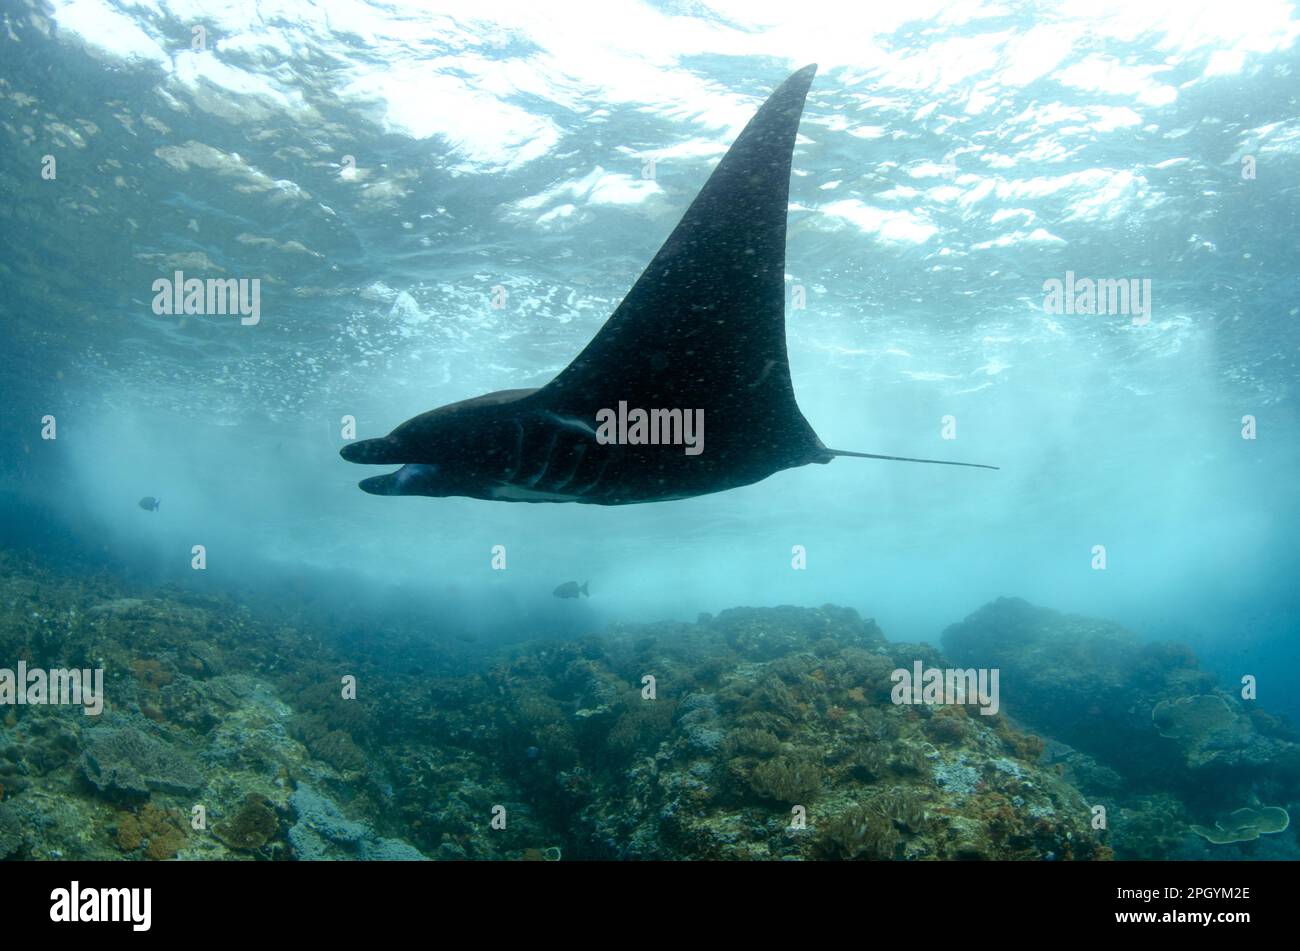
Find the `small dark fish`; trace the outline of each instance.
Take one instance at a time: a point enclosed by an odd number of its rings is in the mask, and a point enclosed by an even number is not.
[[[158,511],[160,504],[160,500],[151,496],[147,496],[139,500],[139,506],[143,509],[151,511]]]
[[[584,582],[581,586],[575,581],[570,581],[559,586],[554,590],[553,595],[559,598],[577,598],[581,595],[590,596],[587,588],[588,582]]]

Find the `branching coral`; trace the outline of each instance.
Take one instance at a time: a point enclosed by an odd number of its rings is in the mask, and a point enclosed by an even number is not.
[[[798,703],[794,696],[781,679],[775,676],[769,676],[763,683],[758,692],[758,696],[762,704],[771,711],[783,717],[794,720],[799,719],[800,711]]]
[[[820,767],[812,761],[783,755],[758,764],[751,772],[750,782],[754,792],[763,797],[789,803],[800,803],[812,800],[820,789],[822,775]]]
[[[868,859],[885,860],[894,858],[897,847],[902,839],[893,822],[870,805],[859,805],[839,814],[827,822],[819,840],[823,852],[831,856],[849,859]]]
[[[764,757],[772,756],[779,752],[781,744],[777,736],[765,730],[749,728],[743,728],[729,733],[725,742],[724,751],[729,756],[740,754],[746,754]]]
[[[894,787],[877,795],[869,805],[881,816],[889,819],[908,831],[914,833],[922,831],[927,821],[925,803],[914,791],[900,787]]]
[[[924,775],[929,773],[929,764],[924,752],[917,746],[906,744],[896,749],[890,760],[890,765],[898,771]]]
[[[873,743],[858,747],[850,761],[850,771],[858,778],[868,780],[877,779],[885,775],[889,766],[889,755],[887,747],[881,744]]]
[[[608,747],[619,756],[626,757],[637,753],[650,754],[662,739],[668,735],[672,728],[676,703],[671,699],[643,699],[639,690],[629,690],[620,700],[619,707],[622,711],[606,739]]]

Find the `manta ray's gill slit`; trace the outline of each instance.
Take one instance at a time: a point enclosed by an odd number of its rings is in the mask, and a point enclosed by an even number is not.
[[[604,454],[597,469],[594,478],[582,487],[574,491],[573,495],[576,497],[583,497],[592,493],[600,483],[608,467],[612,457],[612,453],[607,450]]]
[[[761,385],[768,377],[771,371],[776,364],[774,360],[767,360],[758,378],[748,385],[748,389],[754,389]]]
[[[568,454],[572,462],[567,468],[559,469],[555,474],[549,487],[551,491],[559,492],[567,488],[576,475],[585,455],[587,447],[585,442],[577,441],[568,444]]]
[[[523,464],[525,434],[522,422],[518,419],[512,419],[511,422],[514,427],[516,436],[513,465],[503,477],[502,482],[509,485],[516,479]]]
[[[596,430],[588,424],[577,418],[568,416],[563,416],[552,412],[548,412],[544,415],[556,424],[592,438],[596,438]]]
[[[540,468],[523,484],[530,488],[536,487],[539,482],[549,471],[559,436],[558,432],[552,431],[545,450],[542,455]]]

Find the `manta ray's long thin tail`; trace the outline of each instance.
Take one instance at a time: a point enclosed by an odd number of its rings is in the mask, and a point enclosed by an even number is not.
[[[860,452],[825,449],[833,456],[839,456],[920,463],[937,464],[998,470],[1000,467],[982,464],[942,460],[925,459],[864,453]]]

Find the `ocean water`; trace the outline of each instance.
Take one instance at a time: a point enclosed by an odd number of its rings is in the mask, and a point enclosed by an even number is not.
[[[0,369],[5,617],[0,665],[105,667],[110,720],[90,728],[63,709],[40,713],[75,725],[60,759],[32,753],[31,707],[6,719],[0,806],[29,819],[37,791],[53,792],[102,830],[79,857],[340,857],[301,830],[332,808],[377,836],[345,858],[550,858],[1059,858],[1047,840],[939,848],[935,817],[996,789],[1025,817],[1105,800],[1115,815],[1163,815],[1160,834],[1097,828],[1096,857],[1296,857],[1294,827],[1221,844],[1195,832],[1241,810],[1293,809],[1300,796],[1300,747],[1286,719],[1300,717],[1297,368],[1300,126],[1296,71],[1300,16],[1291,3],[840,4],[692,3],[257,3],[5,0],[0,35]],[[494,390],[544,386],[597,334],[761,103],[797,67],[818,62],[793,154],[785,270],[790,377],[802,412],[828,447],[998,465],[997,471],[846,458],[784,471],[733,491],[653,504],[610,506],[365,495],[339,452],[354,436],[374,439],[423,411]],[[1003,669],[1002,704],[1016,731],[1075,751],[1052,803],[1025,803],[993,781],[1059,765],[1009,741],[1007,767],[973,760],[981,716],[951,733],[875,711],[867,669],[838,649],[889,658],[883,674],[918,663]],[[246,847],[193,832],[173,849],[132,848],[132,827],[201,798],[230,826],[245,795],[263,797],[277,827]],[[882,845],[831,847],[782,832],[791,804],[824,802],[823,829],[891,789],[908,789],[925,820],[894,812]],[[115,730],[210,754],[194,782],[97,783],[94,763],[128,756],[96,732]],[[155,314],[155,282],[175,274],[259,281],[259,317]],[[279,710],[296,745],[262,771],[218,757],[221,729],[255,729],[252,710]],[[1052,313],[1048,281],[1135,281],[1146,311]],[[1161,787],[1086,729],[1112,714],[1183,770]],[[592,816],[648,781],[635,763],[656,759],[682,779],[634,829]],[[1155,708],[1215,696],[1229,717],[1193,743]],[[1005,601],[959,651],[943,631],[1003,597],[1090,621],[1023,617]],[[693,807],[701,826],[748,825],[697,848],[668,828]],[[866,735],[921,757],[841,768]],[[13,845],[14,857],[75,857],[53,833]],[[820,717],[862,726],[831,749],[807,740]],[[491,807],[521,802],[518,837],[492,839]],[[660,714],[632,713],[643,675],[662,676]],[[361,718],[325,697],[346,676],[359,676]],[[772,677],[794,696],[759,702],[737,685]],[[1182,644],[1178,661],[1150,661],[1155,642]],[[553,597],[566,581],[587,582],[590,597]],[[454,750],[472,750],[475,766],[457,773]],[[244,777],[219,795],[214,774]],[[1095,632],[1126,629],[1121,649]]]

